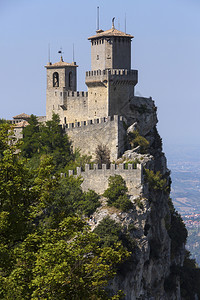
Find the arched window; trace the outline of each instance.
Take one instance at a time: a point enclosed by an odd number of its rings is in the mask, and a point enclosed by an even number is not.
[[[72,72],[70,72],[69,75],[69,87],[72,87]]]
[[[59,87],[59,74],[56,72],[54,72],[53,75],[53,87]]]

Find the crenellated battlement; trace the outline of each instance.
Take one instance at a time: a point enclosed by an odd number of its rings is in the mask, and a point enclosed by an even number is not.
[[[66,97],[88,97],[88,92],[82,91],[67,91],[66,93]]]
[[[107,75],[115,75],[128,76],[132,75],[130,76],[136,76],[138,75],[138,71],[136,70],[119,69],[108,69],[106,70],[100,70],[86,71],[86,77],[96,76]]]
[[[119,69],[110,69],[106,70],[99,70],[87,71],[86,73],[85,82],[89,88],[91,86],[95,83],[99,82],[101,86],[103,82],[104,83],[108,81],[113,81],[113,83],[117,82],[118,83],[122,82],[126,84],[130,84],[134,86],[137,84],[138,80],[138,72],[137,70]]]
[[[117,121],[124,122],[126,123],[127,121],[125,120],[127,119],[122,116],[114,115],[115,116],[111,116],[100,118],[94,119],[83,121],[73,123],[63,124],[63,127],[65,130],[70,129],[82,127],[93,125],[100,124],[108,122]]]
[[[69,170],[69,176],[75,176],[76,178],[80,175],[83,179],[82,187],[84,191],[91,189],[95,190],[97,193],[102,194],[108,187],[108,181],[110,176],[121,175],[124,180],[125,180],[130,194],[138,196],[142,192],[143,178],[143,164],[138,164],[136,165],[131,163],[129,164],[123,163],[118,165],[114,164],[110,164],[110,166],[105,165],[107,164],[102,164],[102,166],[95,164],[92,166],[88,164],[85,165],[85,171],[81,167],[77,167],[76,176],[74,170]]]

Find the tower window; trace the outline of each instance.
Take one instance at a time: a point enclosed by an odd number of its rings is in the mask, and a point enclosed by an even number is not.
[[[99,55],[97,55],[97,60],[99,60]]]
[[[69,75],[69,87],[72,87],[72,72],[70,72]]]
[[[59,87],[59,74],[56,72],[54,72],[53,75],[53,87]]]

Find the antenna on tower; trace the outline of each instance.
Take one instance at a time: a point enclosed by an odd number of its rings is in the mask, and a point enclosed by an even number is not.
[[[120,18],[118,18],[118,30],[120,30]]]
[[[125,34],[126,32],[126,12],[125,14]]]
[[[74,52],[74,42],[73,45],[73,63],[75,61]]]
[[[97,30],[99,30],[99,5],[97,8]]]
[[[51,64],[50,57],[50,42],[48,45],[48,60],[49,64]]]

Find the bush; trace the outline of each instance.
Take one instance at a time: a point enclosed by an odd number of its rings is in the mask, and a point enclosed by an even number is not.
[[[152,170],[145,169],[145,181],[148,182],[149,186],[150,189],[162,191],[168,191],[169,187],[167,185],[167,180],[162,178],[162,174],[158,170],[155,174]]]
[[[119,198],[115,201],[114,206],[119,209],[123,211],[127,211],[132,208],[133,208],[133,204],[130,200],[126,194],[124,195],[119,196]]]
[[[186,252],[184,263],[180,273],[181,291],[181,296],[185,298],[183,299],[195,299],[195,295],[197,295],[199,299],[200,295],[200,268],[197,267],[196,264],[195,260],[190,258],[190,253],[191,252],[187,251]]]
[[[127,248],[129,250],[127,251],[132,251],[136,244],[135,240],[131,237],[129,233],[124,233],[123,229],[119,223],[117,223],[108,216],[106,216],[99,224],[94,230],[94,231],[100,238],[101,239],[100,244],[101,247],[105,247],[109,246],[113,247],[116,242],[121,242],[123,246]]]
[[[108,205],[111,204],[116,201],[119,197],[119,196],[123,196],[128,190],[126,186],[125,180],[119,175],[114,175],[116,176],[111,176],[109,177],[108,186],[109,186],[107,190],[104,192],[103,197],[104,195],[107,199],[108,197]]]
[[[128,190],[126,186],[126,184],[123,178],[119,175],[114,175],[116,176],[110,176],[109,181],[109,186],[107,190],[106,189],[103,195],[104,196],[108,199],[107,202],[108,206],[113,206],[123,211],[126,211],[130,209],[133,205],[126,194],[126,193]]]
[[[106,145],[101,145],[103,144],[99,145],[98,145],[95,152],[96,156],[96,163],[100,165],[105,164],[110,164],[110,151]]]
[[[187,237],[187,230],[185,225],[182,219],[180,214],[178,212],[174,211],[171,215],[171,222],[170,227],[168,231],[168,233],[171,239],[171,250],[172,254],[174,254],[179,250],[182,245],[186,243]]]
[[[120,224],[117,223],[108,216],[106,216],[99,224],[94,230],[94,231],[101,239],[100,245],[104,247],[111,246],[112,246],[117,242],[120,240],[121,228]]]
[[[131,146],[131,148],[136,148],[134,147],[140,146],[140,153],[143,154],[147,153],[148,147],[149,147],[149,143],[146,138],[145,138],[139,134],[138,130],[134,130],[133,132],[129,132],[128,137],[128,141]]]

